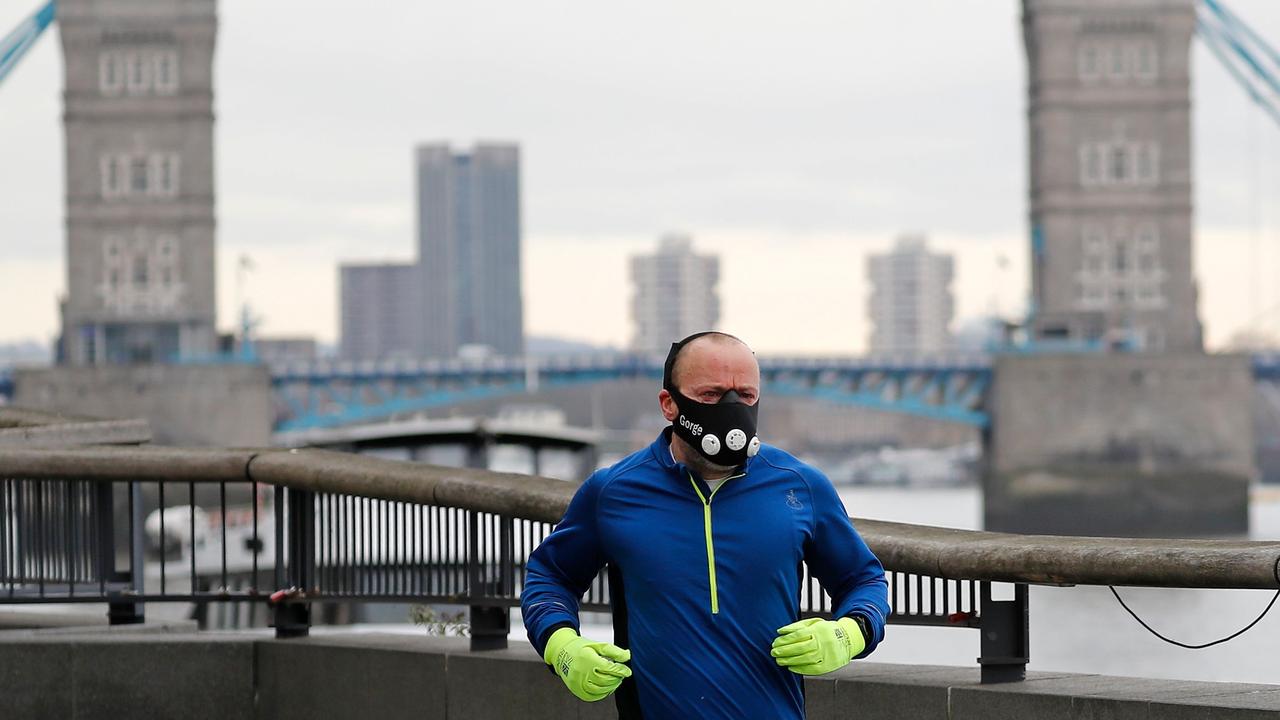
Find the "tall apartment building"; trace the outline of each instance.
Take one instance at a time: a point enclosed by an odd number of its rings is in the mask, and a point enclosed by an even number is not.
[[[950,324],[954,315],[954,304],[950,285],[953,279],[953,261],[951,256],[929,251],[924,236],[906,235],[899,238],[890,253],[868,256],[867,272],[872,288],[868,307],[872,328],[869,339],[870,353],[927,353],[944,351],[951,345]]]
[[[656,253],[631,257],[631,277],[634,287],[632,310],[635,327],[632,349],[643,352],[665,353],[672,343],[695,332],[713,329],[719,321],[720,305],[717,289],[719,278],[719,257],[699,254],[693,251],[691,238],[686,235],[670,234],[661,238]]]
[[[215,0],[59,0],[57,9],[64,59],[64,117],[66,141],[67,294],[61,305],[62,330],[59,351],[60,362],[77,365],[163,361],[215,351],[214,215],[212,62],[217,25]]]
[[[365,360],[424,357],[422,285],[421,270],[417,264],[343,264],[339,272],[340,318],[340,354],[343,358]]]
[[[520,158],[515,144],[479,143],[469,152],[455,152],[446,144],[424,144],[416,149],[419,263],[423,282],[424,356],[453,357],[462,346],[481,345],[502,356],[523,355],[524,345],[521,276]]]
[[[1030,215],[1032,248],[1033,330],[1039,338],[1122,341],[1143,349],[1200,349],[1201,327],[1197,313],[1197,289],[1192,272],[1192,192],[1189,46],[1197,17],[1193,0],[1022,0],[1024,37],[1028,58]]]

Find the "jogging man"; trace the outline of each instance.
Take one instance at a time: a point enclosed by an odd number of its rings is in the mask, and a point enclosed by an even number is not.
[[[833,486],[822,473],[756,437],[761,375],[752,351],[733,335],[699,333],[672,345],[658,401],[670,426],[648,447],[592,474],[576,493],[559,525],[530,556],[521,610],[530,641],[575,696],[595,702],[615,692],[620,720],[669,718],[804,719],[803,676],[827,673],[871,652],[882,639],[889,609],[883,568],[855,530]],[[579,636],[578,601],[603,566],[609,567],[615,643],[596,642]],[[803,561],[832,598],[835,620],[798,619]]]

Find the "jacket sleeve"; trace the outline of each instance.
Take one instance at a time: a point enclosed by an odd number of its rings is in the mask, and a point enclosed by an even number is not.
[[[576,492],[561,521],[530,555],[527,565],[527,573],[521,595],[521,613],[530,641],[539,654],[543,654],[546,641],[554,630],[563,627],[579,628],[579,601],[605,563],[596,527],[596,506],[602,474],[597,471]]]
[[[832,599],[833,618],[860,615],[866,619],[870,634],[864,650],[858,657],[868,656],[884,637],[885,625],[889,611],[887,585],[883,567],[856,530],[830,480],[814,469],[805,474],[810,486],[814,516],[814,532],[804,550],[806,564]]]

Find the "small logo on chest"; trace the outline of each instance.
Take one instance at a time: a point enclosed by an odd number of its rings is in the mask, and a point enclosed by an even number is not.
[[[803,507],[801,502],[796,496],[793,489],[788,491],[785,501],[788,507],[797,510],[801,509]]]

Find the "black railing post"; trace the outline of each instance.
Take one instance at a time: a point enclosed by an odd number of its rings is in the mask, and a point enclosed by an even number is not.
[[[127,485],[129,496],[129,570],[122,572],[117,569],[117,553],[115,531],[115,485],[111,482],[99,482],[97,486],[96,508],[98,527],[98,571],[101,585],[108,601],[108,620],[110,625],[138,624],[144,622],[143,604],[139,601],[121,600],[119,592],[140,593],[142,572],[141,556],[142,546],[141,498],[138,487],[134,482]]]
[[[467,567],[468,583],[467,593],[472,602],[469,608],[470,622],[470,648],[474,651],[501,649],[507,648],[510,629],[509,611],[506,606],[489,604],[476,604],[480,600],[486,598],[492,601],[503,594],[505,564],[498,568],[496,575],[481,571],[489,565],[482,556],[480,538],[480,514],[475,511],[469,511]],[[497,561],[507,554],[508,540],[512,535],[506,518],[497,518],[500,522],[501,541]]]
[[[1026,666],[1029,660],[1029,604],[1028,585],[1024,583],[1014,584],[1014,599],[997,601],[992,599],[991,582],[982,582],[980,614],[981,655],[978,659],[981,669],[981,680],[983,684],[1021,681],[1025,679]]]
[[[285,536],[286,548],[277,547],[277,565],[282,556],[287,559],[284,571],[288,588],[282,588],[276,592],[285,591],[274,602],[274,624],[277,638],[302,637],[309,635],[311,608],[306,598],[315,586],[315,499],[314,492],[290,488],[283,494],[287,495],[287,508],[283,513],[277,508],[277,523],[283,515],[286,526]]]

